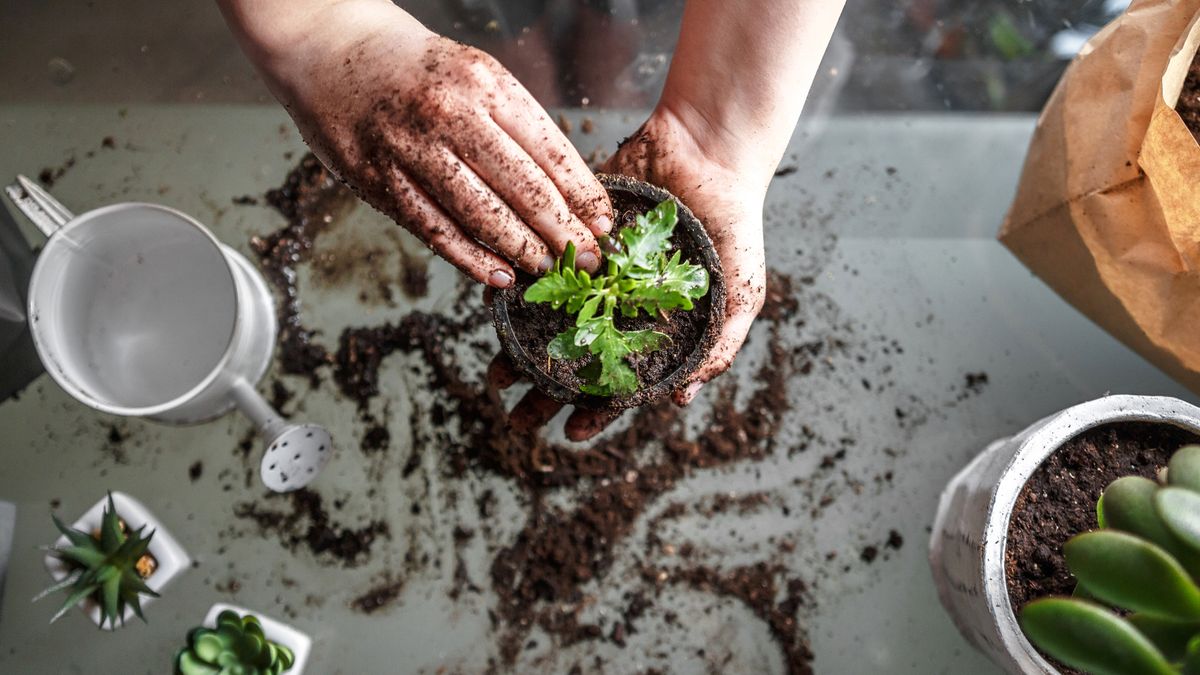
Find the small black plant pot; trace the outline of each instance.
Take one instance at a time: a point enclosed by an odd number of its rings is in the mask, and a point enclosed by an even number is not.
[[[557,361],[549,359],[545,348],[552,338],[572,324],[573,319],[562,309],[554,310],[545,304],[527,303],[523,298],[525,291],[538,278],[519,272],[516,284],[494,293],[491,308],[493,321],[503,348],[517,368],[540,390],[559,402],[597,410],[614,410],[639,406],[669,394],[680,387],[707,357],[723,324],[726,289],[719,258],[704,227],[689,209],[673,195],[662,188],[625,176],[601,174],[597,177],[612,198],[615,216],[613,230],[632,225],[637,214],[645,213],[664,200],[671,199],[677,203],[678,221],[672,239],[672,249],[681,251],[683,259],[706,267],[710,277],[709,294],[696,302],[692,311],[673,311],[668,320],[640,316],[635,319],[617,318],[617,325],[624,330],[651,328],[667,333],[671,338],[669,346],[657,352],[639,356],[632,363],[643,386],[637,391],[626,396],[608,397],[585,394],[579,390],[580,380],[574,373],[587,360]]]

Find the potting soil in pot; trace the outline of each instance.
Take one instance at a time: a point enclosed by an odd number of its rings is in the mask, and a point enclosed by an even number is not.
[[[1200,143],[1200,52],[1190,66],[1176,105],[1176,110],[1179,114],[1188,128]]]
[[[670,342],[660,350],[629,356],[629,362],[637,373],[643,387],[652,385],[664,379],[681,366],[698,345],[704,333],[710,306],[708,295],[696,301],[692,311],[678,310],[671,312],[667,320],[647,316],[642,312],[634,319],[617,314],[615,321],[617,327],[625,331],[652,329],[667,334]],[[547,303],[528,303],[523,299],[524,291],[538,279],[522,272],[517,279],[518,300],[510,305],[508,311],[516,337],[537,364],[549,364],[551,377],[576,390],[585,382],[575,374],[591,357],[572,360],[554,360],[547,357],[547,345],[558,334],[573,325],[574,319],[562,308],[555,310]],[[653,209],[657,204],[652,200],[622,191],[613,193],[614,233],[621,228],[636,226],[636,217]],[[677,227],[672,238],[672,252],[681,251],[683,260],[699,263],[701,258],[692,241]]]
[[[1150,423],[1119,423],[1097,427],[1075,437],[1046,459],[1034,473],[1018,497],[1010,522],[1005,553],[1005,572],[1012,607],[1018,615],[1026,603],[1045,596],[1070,596],[1076,586],[1063,557],[1063,544],[1074,535],[1097,528],[1095,504],[1105,486],[1121,476],[1134,475],[1153,478],[1176,450],[1185,445],[1200,442],[1200,436],[1169,425]]]

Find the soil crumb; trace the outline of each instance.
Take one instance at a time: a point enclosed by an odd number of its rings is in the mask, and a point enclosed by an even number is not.
[[[334,522],[325,508],[322,496],[306,487],[290,493],[268,495],[259,502],[243,502],[234,505],[234,516],[255,522],[264,534],[274,534],[290,550],[305,548],[316,557],[336,560],[346,567],[353,567],[363,562],[369,555],[379,536],[388,536],[390,531],[386,522],[375,520],[358,527],[354,527]],[[280,508],[267,508],[277,503]]]

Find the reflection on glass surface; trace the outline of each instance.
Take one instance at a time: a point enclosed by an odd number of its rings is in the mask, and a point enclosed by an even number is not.
[[[830,112],[903,110],[1036,111],[1042,106],[1068,62],[1088,38],[1128,6],[1128,0],[849,0],[808,106]],[[455,0],[434,4],[407,0],[399,3],[436,31],[487,50],[509,68],[547,106],[642,108],[652,105],[665,79],[684,4],[683,0]]]

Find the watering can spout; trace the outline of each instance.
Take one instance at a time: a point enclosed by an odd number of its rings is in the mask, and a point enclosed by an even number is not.
[[[74,214],[33,181],[23,175],[18,175],[13,183],[5,188],[6,193],[15,206],[33,222],[48,238],[74,218]]]

